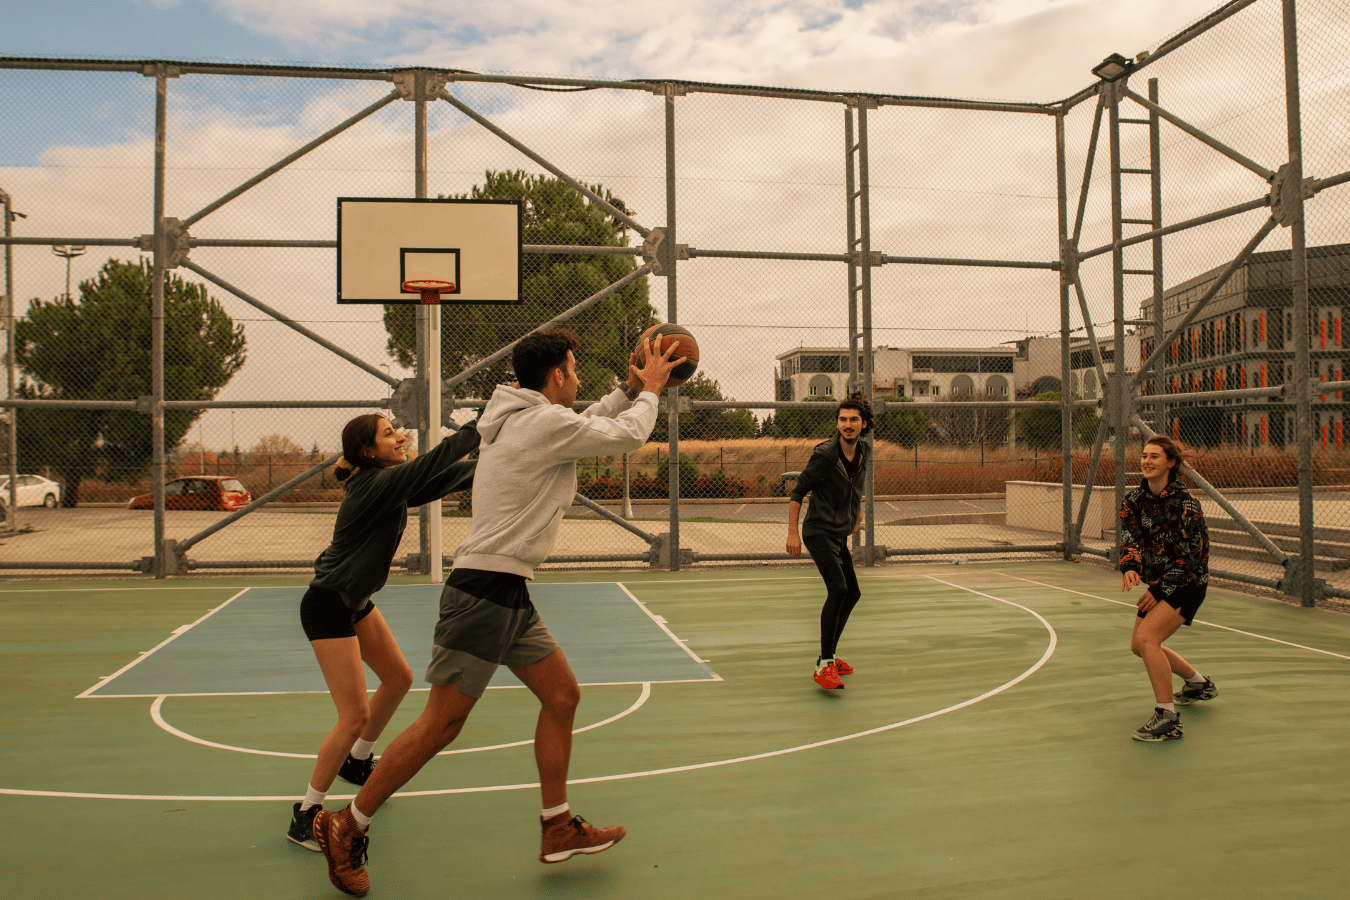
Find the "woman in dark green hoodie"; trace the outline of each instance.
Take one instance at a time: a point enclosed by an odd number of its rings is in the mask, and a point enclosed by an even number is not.
[[[475,423],[467,425],[409,463],[403,435],[381,415],[369,414],[352,419],[342,431],[343,458],[335,474],[347,487],[337,514],[331,543],[315,560],[315,576],[300,604],[301,624],[313,649],[338,712],[338,722],[322,743],[304,800],[295,804],[287,839],[317,853],[312,824],[335,777],[363,785],[374,766],[373,745],[411,687],[413,673],[383,617],[370,598],[384,586],[407,522],[407,510],[470,486],[477,462],[462,459],[480,445]],[[363,660],[381,682],[373,697],[367,695]]]

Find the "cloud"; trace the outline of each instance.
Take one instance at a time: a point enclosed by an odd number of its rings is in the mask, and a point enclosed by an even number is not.
[[[377,4],[351,0],[303,0],[282,4],[259,0],[217,0],[221,9],[240,23],[299,47],[364,55],[372,62],[595,78],[661,78],[877,92],[1048,101],[1065,96],[1092,80],[1088,70],[1112,51],[1133,53],[1209,11],[1213,0],[1135,0],[1128,5],[1109,0],[959,0],[937,4],[920,0],[882,0],[854,5],[837,0],[754,0],[733,4],[703,0],[682,4],[635,4],[610,0],[575,5],[529,0],[466,7],[425,0],[398,0]]]

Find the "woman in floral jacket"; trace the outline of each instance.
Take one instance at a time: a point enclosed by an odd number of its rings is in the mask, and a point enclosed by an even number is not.
[[[1131,651],[1143,659],[1157,702],[1151,719],[1131,735],[1136,740],[1154,742],[1180,739],[1183,733],[1176,706],[1214,698],[1218,688],[1174,651],[1162,645],[1182,624],[1190,625],[1207,592],[1209,543],[1208,532],[1200,504],[1189,494],[1179,475],[1184,461],[1182,449],[1168,437],[1154,436],[1144,444],[1141,465],[1143,481],[1127,495],[1121,510],[1121,553],[1119,567],[1123,573],[1122,592],[1146,583],[1147,589],[1137,602],[1137,614],[1131,640]],[[1172,694],[1172,672],[1184,678],[1182,690]]]

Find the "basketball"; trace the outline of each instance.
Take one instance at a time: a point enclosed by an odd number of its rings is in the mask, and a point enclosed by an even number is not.
[[[659,349],[663,354],[676,339],[679,344],[671,358],[687,357],[686,361],[675,367],[666,383],[666,388],[679,386],[692,377],[698,369],[699,358],[699,349],[697,341],[690,331],[678,325],[661,323],[649,328],[642,334],[638,348],[639,362],[645,361],[647,345],[655,338],[660,337]]]

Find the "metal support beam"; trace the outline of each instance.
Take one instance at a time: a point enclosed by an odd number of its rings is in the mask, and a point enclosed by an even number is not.
[[[864,98],[859,98],[856,107],[858,115],[858,161],[859,231],[857,236],[860,261],[860,295],[859,299],[862,341],[862,364],[863,392],[869,406],[874,402],[875,366],[873,350],[872,268],[873,264],[870,229],[870,186],[867,108],[868,104]],[[875,450],[874,433],[866,436],[873,463],[867,467],[865,480],[864,515],[864,548],[865,566],[872,567],[876,566],[875,539]]]
[[[180,226],[184,229],[189,228],[198,221],[247,191],[344,131],[398,99],[401,93],[395,90],[289,155],[197,212],[183,220]]]
[[[392,387],[396,387],[402,382],[390,374],[352,354],[295,321],[280,311],[266,304],[189,259],[184,259],[181,266],[190,270],[289,327]]]
[[[418,453],[426,453],[440,442],[441,422],[441,320],[439,304],[419,304],[416,308],[417,377],[426,406],[418,412]],[[414,107],[414,193],[417,200],[428,197],[428,156],[427,97],[440,92],[440,87],[434,93],[428,83],[431,73],[421,69],[410,72]],[[440,584],[443,574],[443,551],[441,545],[441,500],[437,498],[419,508],[419,543],[423,574],[428,575],[431,583]]]
[[[1162,227],[1161,157],[1160,126],[1158,113],[1151,111],[1148,119],[1149,131],[1151,183],[1151,214],[1150,229],[1156,231]],[[1156,343],[1165,333],[1164,299],[1165,287],[1163,272],[1164,261],[1162,239],[1160,235],[1152,240],[1153,335]],[[1152,383],[1152,394],[1161,397],[1166,391],[1165,356],[1161,356],[1155,364],[1155,377]],[[1149,98],[1155,105],[1159,99],[1159,79],[1153,78],[1148,81]],[[1165,426],[1167,419],[1167,406],[1161,403],[1155,410],[1155,420]],[[1144,367],[1142,360],[1138,377],[1142,377]]]
[[[1073,446],[1072,413],[1070,385],[1071,367],[1070,338],[1071,330],[1069,295],[1069,287],[1072,276],[1065,256],[1070,250],[1068,239],[1067,178],[1066,147],[1064,115],[1061,111],[1055,118],[1054,130],[1056,150],[1057,228],[1062,263],[1059,281],[1061,358],[1061,398],[1062,518],[1063,558],[1069,560],[1075,555],[1078,542],[1074,533],[1072,515],[1072,478]]]
[[[647,263],[546,323],[539,326],[536,330],[544,331],[555,328],[584,311],[605,297],[625,287],[632,282],[652,272],[655,263]],[[506,345],[478,362],[444,381],[442,389],[449,390],[510,354],[519,340]],[[390,383],[397,384],[397,379]]]
[[[5,277],[4,285],[3,312],[6,333],[5,356],[7,387],[6,399],[13,400],[16,395],[16,377],[14,295],[12,246],[6,242],[4,253]],[[17,494],[17,411],[10,413],[7,439],[8,463],[8,490],[6,530],[17,531],[19,527],[19,510]],[[7,242],[12,236],[12,224],[15,217],[11,196],[0,188],[0,204],[3,208],[3,232]]]
[[[1108,109],[1112,240],[1113,244],[1112,261],[1113,338],[1114,356],[1113,372],[1104,386],[1110,401],[1107,406],[1113,413],[1110,424],[1114,432],[1115,508],[1121,509],[1127,490],[1125,475],[1125,444],[1129,406],[1125,389],[1124,342],[1124,262],[1122,245],[1122,201],[1119,100],[1126,85],[1122,80],[1103,85],[1113,95],[1106,98]],[[1113,565],[1118,563],[1121,526],[1117,517],[1115,535],[1116,550],[1111,557]]]
[[[675,104],[676,92],[673,85],[668,85],[663,95],[665,150],[665,165],[666,219],[663,244],[666,250],[665,258],[659,261],[661,274],[666,278],[667,300],[667,322],[674,324],[678,322],[677,287],[677,249]],[[678,571],[681,566],[680,526],[679,517],[680,491],[679,419],[679,391],[677,387],[669,390],[668,417],[668,524],[670,545],[669,564],[670,571]]]
[[[334,465],[341,456],[341,452],[331,456],[281,485],[264,494],[247,505],[231,513],[200,532],[182,541],[177,542],[176,547],[180,554],[206,538],[218,532],[234,522],[264,506],[272,500],[319,474],[330,466]]]
[[[1276,221],[1272,218],[1266,220],[1257,232],[1211,284],[1202,297],[1190,308],[1182,319],[1165,338],[1161,340],[1131,379],[1131,386],[1138,385],[1152,366],[1162,359],[1165,351],[1186,329],[1237,270],[1277,226]]]
[[[166,552],[164,544],[166,531],[164,487],[167,479],[167,468],[164,423],[164,288],[166,261],[169,250],[166,244],[165,217],[167,120],[167,74],[165,65],[158,65],[155,74],[155,132],[153,226],[154,241],[152,271],[151,349],[152,381],[151,422],[154,562],[153,573],[156,579],[164,579],[174,561]]]
[[[447,91],[441,90],[440,98],[445,100],[465,115],[578,191],[618,220],[623,222],[645,238],[650,234],[651,230],[630,217],[624,212],[557,167],[498,127],[485,117],[457,99]],[[674,241],[673,233],[669,233],[668,240]]]
[[[1156,99],[1146,98],[1131,90],[1122,82],[1122,93],[1150,111],[1152,115],[1160,117],[1203,143],[1258,175],[1268,183],[1273,179],[1275,172],[1261,165],[1169,112],[1157,104]],[[1156,80],[1152,80],[1150,85],[1155,84]]]
[[[1314,607],[1317,597],[1317,587],[1313,577],[1314,543],[1313,523],[1312,456],[1313,425],[1310,386],[1312,381],[1310,329],[1312,312],[1308,287],[1308,273],[1306,257],[1306,212],[1302,191],[1295,187],[1285,209],[1293,214],[1290,225],[1291,247],[1290,280],[1292,290],[1295,396],[1298,451],[1298,482],[1301,568],[1294,575],[1293,591],[1305,607]],[[1284,47],[1286,110],[1289,161],[1284,174],[1291,185],[1300,186],[1303,179],[1300,90],[1298,65],[1297,14],[1295,0],[1283,0],[1282,8]]]

